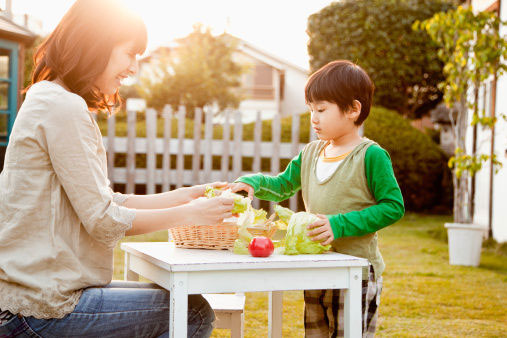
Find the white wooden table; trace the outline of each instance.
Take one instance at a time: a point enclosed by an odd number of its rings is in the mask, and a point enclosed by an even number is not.
[[[282,337],[282,291],[287,290],[330,289],[345,289],[344,318],[345,337],[361,337],[361,303],[362,267],[368,264],[366,259],[331,252],[319,255],[302,255],[290,256],[274,254],[267,258],[257,258],[246,255],[236,255],[228,251],[187,249],[176,248],[173,243],[163,242],[149,242],[145,243],[122,243],[121,247],[125,252],[125,276],[127,280],[135,280],[141,275],[170,291],[170,337],[175,338],[186,337],[187,327],[187,294],[270,291],[269,304],[269,337]]]

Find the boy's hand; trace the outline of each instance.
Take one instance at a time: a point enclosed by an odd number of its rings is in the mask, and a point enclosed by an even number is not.
[[[205,190],[208,185],[214,188],[224,188],[226,187],[228,183],[226,182],[215,182],[211,183],[199,185],[197,185],[186,188],[189,189],[190,197],[193,199],[204,196]]]
[[[244,191],[248,193],[248,197],[251,199],[253,199],[254,195],[254,188],[251,186],[245,183],[241,182],[235,182],[237,183],[233,183],[229,184],[229,188],[230,188],[232,192]]]
[[[307,226],[307,229],[310,230],[307,234],[313,241],[317,241],[324,245],[328,245],[334,240],[334,236],[329,220],[326,216],[321,214],[316,215],[320,219]]]

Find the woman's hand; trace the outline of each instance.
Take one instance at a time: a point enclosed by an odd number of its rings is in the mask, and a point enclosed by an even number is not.
[[[254,195],[254,188],[248,184],[241,182],[235,182],[237,183],[233,183],[229,184],[229,188],[230,188],[232,192],[244,191],[248,193],[248,197],[251,199],[253,199]]]
[[[226,188],[228,184],[227,182],[215,182],[211,183],[192,186],[187,188],[191,199],[195,199],[204,196],[206,186],[210,186],[214,188]]]
[[[194,225],[217,225],[222,223],[224,218],[233,217],[231,212],[234,202],[233,198],[216,197],[211,199],[199,198],[194,200],[187,204],[188,211],[188,215],[185,215],[188,220],[188,223]]]
[[[328,245],[334,240],[334,236],[329,220],[326,216],[321,214],[317,214],[318,220],[308,226],[307,229],[310,230],[307,234],[313,241],[319,242],[323,245]]]

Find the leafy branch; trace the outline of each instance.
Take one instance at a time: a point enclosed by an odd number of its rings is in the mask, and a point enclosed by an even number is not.
[[[474,176],[488,160],[492,164],[497,172],[501,165],[495,155],[475,154],[475,150],[467,151],[466,142],[467,132],[470,126],[480,125],[484,128],[493,129],[498,117],[505,119],[505,115],[487,116],[485,110],[479,110],[478,90],[485,82],[502,75],[507,69],[505,61],[507,57],[507,40],[499,34],[499,28],[507,23],[499,19],[497,13],[487,12],[474,13],[471,7],[459,7],[455,10],[437,13],[431,18],[421,22],[416,20],[412,29],[426,31],[439,47],[437,55],[444,63],[443,71],[446,79],[438,86],[444,93],[444,99],[450,110],[450,118],[455,140],[455,155],[449,160],[449,165],[453,170],[454,194],[454,217],[456,222],[469,223],[472,218],[470,205],[471,201],[468,178]],[[452,115],[453,110],[457,112],[456,117]],[[475,95],[469,92],[475,88]],[[469,110],[473,116],[469,118]]]

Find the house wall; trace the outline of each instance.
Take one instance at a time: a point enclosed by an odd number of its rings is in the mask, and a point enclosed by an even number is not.
[[[301,114],[307,111],[308,109],[305,103],[304,94],[304,90],[308,75],[298,70],[288,67],[285,71],[285,78],[284,93],[283,100],[281,106],[281,111],[283,115]]]
[[[494,150],[498,160],[502,163],[502,167],[497,174],[493,176],[493,196],[492,229],[494,239],[500,242],[507,242],[507,131],[507,122],[504,118],[499,117],[495,127],[495,139]],[[474,222],[481,224],[487,225],[489,220],[489,190],[490,184],[489,163],[476,175],[476,182],[475,209]],[[497,115],[507,113],[507,96],[503,94],[507,92],[507,76],[505,75],[497,79],[496,98],[496,105],[495,110]],[[490,132],[482,130],[478,127],[478,150],[482,153],[490,154],[491,137]],[[500,12],[501,20],[507,20],[507,0],[503,0],[501,5]],[[485,107],[488,111],[490,102],[488,94],[492,92],[486,87]],[[507,36],[507,28],[502,26],[501,33],[504,37]],[[478,1],[477,5],[485,6],[488,1]]]
[[[283,84],[283,90],[280,111],[283,115],[290,115],[296,113],[300,114],[308,110],[307,109],[304,98],[304,89],[308,75],[300,70],[287,65],[280,64],[280,72],[284,75]],[[263,112],[263,118],[271,118],[276,110],[276,105],[273,100],[253,99],[246,99],[241,104],[239,109],[246,114],[260,110]],[[244,64],[248,64],[252,65],[256,63],[264,63],[242,52],[235,53],[235,60]],[[248,119],[255,118],[255,113],[253,117],[245,117]],[[244,81],[247,74],[243,75],[243,83]],[[252,67],[250,71],[255,70]]]
[[[480,171],[475,174],[475,196],[474,203],[475,205],[473,222],[487,227],[489,223],[489,208],[490,200],[489,196],[490,186],[490,163],[486,162]],[[477,129],[476,154],[490,154],[491,140],[491,131],[478,126]],[[492,81],[489,81],[484,84],[479,93],[479,109],[483,109],[489,114],[491,111],[492,95]],[[467,145],[468,149],[472,149],[472,142],[473,128],[469,128],[468,133],[468,143]],[[469,118],[471,123],[471,112]]]
[[[495,145],[494,150],[498,160],[503,164],[497,174],[493,174],[492,221],[492,230],[494,239],[500,242],[507,241],[507,198],[507,123],[503,118],[499,118],[495,126]],[[487,226],[489,222],[490,188],[490,163],[489,160],[475,176],[475,198],[474,223]],[[491,131],[478,126],[477,137],[477,154],[490,154],[491,148]],[[496,110],[497,114],[507,111],[507,99],[498,93],[507,92],[507,79],[505,76],[497,80],[497,85]],[[485,99],[480,102],[484,101],[486,111],[490,111],[491,95],[491,86],[487,84]],[[472,128],[469,128],[469,135],[472,135]],[[469,149],[471,149],[471,143],[469,143]]]
[[[282,96],[280,111],[282,115],[300,114],[306,112],[308,109],[305,103],[304,96],[304,89],[307,79],[307,75],[298,70],[294,70],[288,67],[283,71],[285,76],[284,83],[284,92]],[[261,119],[272,119],[277,110],[275,100],[245,99],[240,104],[239,109],[242,113],[242,118],[245,123],[252,122],[255,120],[257,111],[262,111]]]
[[[502,169],[494,176],[493,191],[493,235],[496,240],[502,242],[507,242],[507,122],[503,119],[499,118],[495,130],[495,153],[498,159],[503,165]],[[496,112],[505,114],[507,111],[507,96],[500,93],[507,93],[507,75],[498,80],[497,89]],[[507,19],[507,9],[504,9],[503,20]]]
[[[494,176],[493,193],[493,235],[496,240],[502,242],[507,242],[507,152],[507,121],[499,117],[495,132],[495,152],[499,160],[503,166],[497,175]],[[496,113],[507,114],[507,96],[504,94],[507,93],[507,76],[505,74],[497,80],[496,101]],[[500,12],[500,16],[503,21],[507,20],[507,1],[503,0],[501,5]],[[507,37],[507,29],[504,25],[501,29],[502,36]]]
[[[472,6],[475,12],[476,11],[482,11],[486,10],[499,0],[472,0]]]
[[[255,121],[257,115],[256,114],[258,110],[262,112],[261,118],[264,120],[268,119],[272,119],[276,111],[276,105],[274,100],[250,100],[246,99],[248,100],[244,100],[240,103],[239,110],[242,114],[242,122],[247,123]]]

